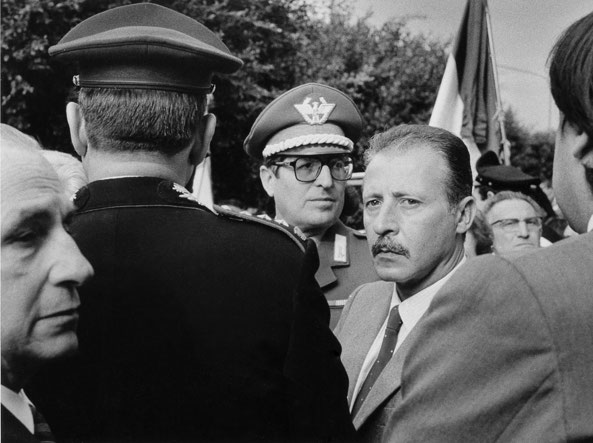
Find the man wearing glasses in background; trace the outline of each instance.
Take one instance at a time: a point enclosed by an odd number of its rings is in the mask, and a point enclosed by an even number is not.
[[[244,148],[249,155],[263,161],[260,171],[260,179],[267,194],[275,200],[275,218],[297,227],[307,236],[315,240],[318,247],[320,265],[315,277],[324,292],[331,309],[331,328],[335,326],[349,294],[362,283],[378,280],[368,249],[365,235],[346,227],[339,218],[344,206],[346,182],[352,176],[353,164],[351,153],[361,134],[363,121],[359,110],[349,97],[337,89],[315,83],[309,83],[294,88],[279,96],[265,108],[256,120],[244,144]]]
[[[498,255],[504,255],[510,253],[525,252],[540,248],[540,243],[542,231],[542,217],[544,213],[538,204],[530,197],[522,193],[510,191],[502,191],[486,199],[483,211],[487,221],[492,231],[492,252]]]

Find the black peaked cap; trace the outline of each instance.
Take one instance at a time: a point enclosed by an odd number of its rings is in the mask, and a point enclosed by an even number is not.
[[[211,85],[211,79],[214,72],[226,74],[234,72],[242,66],[242,61],[231,54],[225,44],[210,30],[195,20],[168,8],[150,3],[140,3],[110,9],[86,19],[67,33],[57,45],[50,47],[48,54],[66,62],[75,62],[79,65],[78,85],[87,88],[133,88],[166,90],[184,92],[209,92]]]

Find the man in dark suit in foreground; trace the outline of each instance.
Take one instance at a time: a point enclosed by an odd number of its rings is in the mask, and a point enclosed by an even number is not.
[[[51,441],[53,437],[47,423],[26,396],[23,388],[39,368],[50,361],[73,353],[78,345],[76,331],[79,303],[77,287],[92,275],[92,269],[65,228],[74,208],[53,168],[42,156],[40,149],[33,140],[11,127],[3,124],[1,128],[1,266],[1,344],[2,366],[1,421],[2,441],[7,443]]]
[[[403,368],[400,406],[388,424],[389,430],[384,441],[453,442],[489,441],[522,442],[593,441],[593,184],[593,13],[582,18],[567,29],[556,44],[551,54],[550,77],[552,94],[560,111],[560,121],[556,138],[553,185],[560,207],[574,230],[583,234],[530,254],[513,258],[492,256],[469,261],[436,296],[426,315],[409,337],[412,342]]]
[[[280,226],[237,214],[215,213],[198,203],[184,187],[207,152],[214,131],[215,117],[204,110],[213,72],[232,73],[242,64],[211,31],[188,17],[158,5],[143,3],[113,9],[89,18],[70,31],[50,52],[59,59],[78,62],[79,103],[68,103],[67,115],[74,147],[82,158],[91,183],[76,195],[78,211],[71,230],[96,270],[96,280],[81,295],[80,352],[77,360],[44,375],[44,383],[60,375],[69,381],[36,391],[37,398],[51,410],[55,433],[66,440],[103,441],[319,441],[347,438],[352,429],[346,403],[347,377],[339,359],[340,346],[328,327],[329,309],[314,277],[318,261],[314,244],[300,240]]]

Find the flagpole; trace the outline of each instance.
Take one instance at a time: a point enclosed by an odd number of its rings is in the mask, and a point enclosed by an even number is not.
[[[488,1],[484,0],[487,27],[490,50],[490,56],[493,67],[494,83],[496,92],[497,114],[497,118],[499,123],[501,134],[501,142],[503,150],[503,160],[505,165],[510,165],[510,144],[506,136],[506,133],[504,125],[504,114],[502,108],[502,103],[500,97],[500,91],[497,66],[494,48],[492,26],[489,12]]]

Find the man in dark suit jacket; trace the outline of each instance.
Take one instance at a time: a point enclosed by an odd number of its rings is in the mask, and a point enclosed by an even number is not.
[[[471,261],[454,276],[435,298],[428,312],[410,337],[410,351],[404,363],[400,406],[389,422],[384,441],[453,442],[526,442],[593,441],[593,89],[593,12],[570,26],[557,42],[551,55],[550,78],[552,94],[561,112],[556,139],[553,186],[560,207],[574,230],[582,234],[533,253],[513,258],[492,256]]]
[[[347,378],[339,359],[340,346],[328,327],[329,310],[313,275],[318,265],[315,248],[274,223],[230,213],[216,213],[199,204],[183,186],[190,181],[195,166],[204,158],[214,131],[215,117],[205,113],[206,93],[211,92],[211,72],[231,73],[242,64],[211,31],[186,16],[154,4],[135,4],[100,13],[76,26],[50,52],[60,58],[79,62],[79,104],[70,103],[66,109],[74,147],[82,158],[91,183],[76,194],[77,213],[72,228],[75,238],[96,268],[96,279],[81,295],[80,354],[67,368],[57,367],[44,375],[44,382],[59,374],[68,381],[35,391],[36,399],[50,411],[55,433],[65,440],[142,441],[322,441],[347,437],[352,430],[346,403]]]
[[[9,126],[2,124],[0,130],[2,142],[1,159],[1,285],[1,354],[2,358],[1,389],[1,441],[8,443],[50,441],[53,437],[47,424],[25,394],[23,388],[40,367],[52,360],[62,358],[76,350],[78,344],[76,333],[79,303],[77,287],[92,275],[92,269],[64,227],[74,208],[66,196],[64,188],[52,167],[42,156],[40,148],[32,139]]]
[[[407,352],[407,336],[424,313],[437,291],[457,270],[464,259],[464,236],[474,217],[475,205],[471,192],[472,179],[469,152],[461,139],[445,130],[422,125],[402,125],[374,136],[365,155],[368,161],[363,187],[364,222],[376,271],[383,281],[367,283],[356,289],[349,298],[335,331],[343,347],[342,359],[349,377],[349,398],[354,425],[362,441],[375,442],[381,439],[399,392],[402,362]]]

